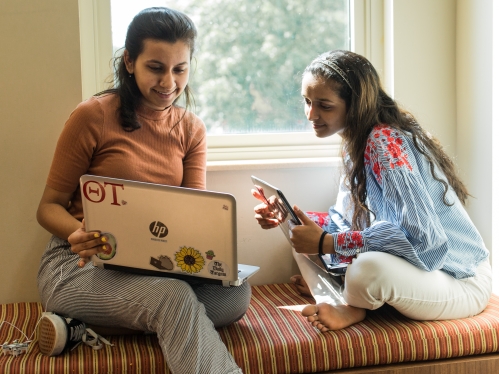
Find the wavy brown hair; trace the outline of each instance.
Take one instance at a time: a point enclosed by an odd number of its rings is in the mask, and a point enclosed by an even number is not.
[[[384,124],[411,136],[416,148],[429,162],[433,178],[443,184],[444,188],[442,199],[446,205],[453,205],[446,201],[445,196],[450,186],[456,193],[460,201],[464,204],[469,195],[468,191],[458,176],[453,162],[444,151],[440,143],[421,127],[412,114],[398,107],[397,103],[382,89],[378,74],[370,62],[364,57],[349,51],[335,50],[323,54],[318,57],[305,69],[304,73],[310,73],[314,76],[324,79],[334,92],[345,101],[347,109],[345,127],[342,133],[343,139],[343,149],[349,156],[348,167],[345,162],[346,181],[351,191],[354,205],[352,224],[352,230],[359,230],[370,225],[370,211],[366,203],[367,194],[366,187],[366,173],[364,165],[364,156],[367,140],[374,126]],[[335,65],[343,72],[344,77],[334,70],[319,62],[322,58]],[[440,168],[447,180],[438,177],[435,171],[435,164]]]

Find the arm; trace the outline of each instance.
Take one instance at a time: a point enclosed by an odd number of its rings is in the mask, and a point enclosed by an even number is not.
[[[67,193],[58,191],[48,186],[46,186],[39,204],[37,212],[37,220],[40,225],[52,234],[61,238],[66,239],[75,231],[82,226],[81,222],[68,213],[67,208],[73,193]]]
[[[206,132],[205,127],[201,120],[197,119],[200,123],[196,123],[197,130],[192,135],[192,141],[191,146],[186,153],[183,159],[183,170],[182,187],[186,187],[198,189],[206,189],[206,171],[207,151]]]
[[[319,251],[318,243],[323,232],[323,228],[316,224],[314,220],[310,218],[308,214],[302,211],[295,205],[293,209],[300,220],[302,224],[300,225],[294,225],[290,220],[288,224],[290,229],[290,239],[296,252],[307,254],[317,254]],[[323,240],[322,249],[324,254],[336,254],[332,234],[326,234]]]
[[[430,191],[427,184],[433,181],[432,176],[425,171],[418,168],[426,162],[421,156],[418,164],[416,157],[420,155],[416,150],[412,150],[410,141],[395,130],[385,126],[379,126],[374,129],[367,143],[365,155],[367,177],[369,206],[376,213],[376,221],[369,227],[361,231],[349,231],[333,234],[335,249],[340,255],[349,256],[368,251],[381,251],[405,258],[409,262],[422,269],[429,271],[441,268],[448,251],[448,240],[433,203],[433,198],[441,200],[441,192],[436,190]]]
[[[79,105],[72,113],[68,119],[59,138],[56,148],[46,187],[42,195],[37,212],[37,219],[40,225],[54,235],[69,241],[73,252],[78,254],[81,258],[78,266],[83,266],[93,254],[97,253],[97,245],[102,246],[103,242],[98,233],[86,233],[84,224],[70,214],[67,210],[79,181],[79,177],[87,170],[102,127],[102,111],[99,103],[95,100],[90,100]]]
[[[55,236],[66,239],[70,242],[72,251],[80,257],[78,264],[79,267],[83,267],[89,260],[91,256],[101,251],[102,246],[106,239],[97,232],[91,232],[87,233],[83,223],[74,218],[66,209],[69,203],[72,193],[60,192],[46,185],[37,212],[37,219],[40,225]]]

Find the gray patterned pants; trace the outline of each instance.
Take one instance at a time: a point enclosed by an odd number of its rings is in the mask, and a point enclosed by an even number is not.
[[[219,327],[235,322],[243,316],[249,305],[251,290],[248,283],[238,287],[223,287],[218,285],[189,283],[172,278],[144,276],[109,270],[99,269],[88,263],[84,268],[77,268],[78,257],[72,253],[68,242],[56,237],[52,237],[42,258],[38,276],[38,286],[44,310],[79,319],[89,324],[113,327],[120,327],[156,333],[167,363],[173,374],[182,373],[242,373],[227,350],[214,327]]]

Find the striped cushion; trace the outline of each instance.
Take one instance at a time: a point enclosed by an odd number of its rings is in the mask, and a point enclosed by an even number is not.
[[[494,295],[485,311],[478,316],[459,320],[428,322],[418,322],[407,319],[389,307],[384,307],[374,312],[369,312],[365,321],[336,332],[321,333],[307,323],[298,310],[300,305],[309,304],[313,300],[299,296],[290,284],[253,286],[253,295],[249,311],[239,322],[219,330],[220,336],[245,373],[307,373],[351,367],[376,365],[409,361],[429,360],[479,354],[499,351],[499,297]],[[82,344],[75,350],[56,357],[47,357],[40,354],[36,340],[30,345],[28,352],[17,357],[6,355],[0,355],[0,373],[148,373],[169,373],[155,336],[114,336],[109,338],[115,346],[96,351]],[[32,335],[42,310],[40,303],[17,303],[0,305],[0,322],[6,321],[13,324],[28,335]],[[10,325],[4,323],[0,330],[0,342],[11,342],[15,339],[24,340],[21,333]]]

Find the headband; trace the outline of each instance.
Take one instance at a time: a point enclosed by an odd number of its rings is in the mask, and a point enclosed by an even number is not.
[[[332,62],[324,58],[319,59],[315,61],[317,62],[328,67],[337,73],[344,81],[350,88],[353,92],[353,89],[351,85],[347,79],[346,74],[339,68],[340,67],[333,62]]]

